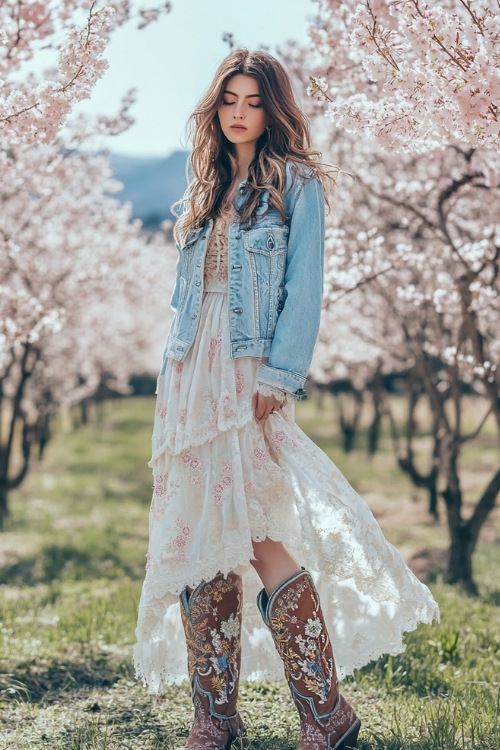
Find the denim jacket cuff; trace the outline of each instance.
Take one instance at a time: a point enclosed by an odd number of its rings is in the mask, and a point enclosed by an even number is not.
[[[272,386],[292,394],[299,401],[306,398],[306,392],[304,388],[305,381],[305,377],[289,371],[273,367],[267,364],[261,364],[257,372],[257,382]]]

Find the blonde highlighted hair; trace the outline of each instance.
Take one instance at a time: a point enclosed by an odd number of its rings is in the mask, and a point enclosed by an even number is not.
[[[174,229],[175,240],[181,247],[187,234],[204,223],[207,219],[216,217],[236,174],[237,165],[234,146],[222,133],[217,112],[222,103],[225,88],[229,79],[238,74],[250,76],[257,81],[262,105],[268,119],[268,126],[257,142],[255,156],[249,168],[244,201],[239,212],[239,221],[252,223],[263,191],[269,191],[269,206],[279,211],[285,221],[283,197],[285,187],[287,162],[305,166],[322,180],[323,184],[327,181],[336,182],[331,173],[337,171],[321,163],[321,154],[311,148],[308,121],[296,103],[288,74],[277,59],[265,52],[236,49],[221,62],[210,87],[191,116],[193,148],[188,164],[188,171],[191,177],[186,193],[172,208],[178,217]]]

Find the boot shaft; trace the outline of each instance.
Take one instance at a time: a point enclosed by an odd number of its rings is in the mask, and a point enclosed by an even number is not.
[[[257,602],[265,623],[270,628],[275,645],[283,661],[286,676],[294,701],[299,694],[305,699],[316,718],[330,714],[334,709],[338,696],[336,671],[332,648],[320,604],[319,597],[311,577],[307,571],[301,571],[284,582],[268,597],[264,589],[260,592]]]
[[[211,581],[199,584],[188,597],[186,590],[180,596],[181,616],[185,632],[188,654],[188,668],[194,703],[196,696],[203,697],[208,704],[211,715],[222,719],[234,716],[236,712],[241,655],[242,584],[240,576],[230,573],[225,579],[221,574]]]
[[[360,726],[360,722],[352,708],[338,692],[338,683],[332,647],[320,605],[319,597],[311,577],[307,571],[300,571],[282,583],[269,597],[264,588],[259,594],[257,603],[265,623],[270,629],[276,648],[283,661],[286,676],[294,702],[300,714],[301,728],[298,750],[345,750],[355,746]]]

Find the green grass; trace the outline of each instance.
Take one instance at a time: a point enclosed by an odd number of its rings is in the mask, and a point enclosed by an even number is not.
[[[43,465],[35,469],[20,491],[12,495],[12,516],[0,542],[0,750],[49,748],[53,750],[157,750],[181,746],[189,730],[191,707],[187,685],[171,688],[163,698],[152,697],[132,678],[131,651],[147,541],[147,517],[152,483],[148,461],[153,407],[152,399],[131,399],[107,403],[98,421],[72,432],[62,419]],[[385,436],[380,454],[369,460],[360,452],[343,457],[337,436],[329,437],[334,416],[329,401],[321,411],[310,401],[299,409],[301,422],[371,503],[388,537],[399,544],[407,556],[427,551],[425,573],[438,581],[432,585],[442,611],[442,624],[421,628],[407,636],[407,651],[399,657],[385,657],[362,669],[342,687],[364,721],[359,750],[497,750],[500,746],[500,587],[496,575],[500,562],[498,516],[491,518],[474,562],[481,595],[473,599],[439,582],[440,553],[446,548],[445,525],[428,522],[425,501],[396,469]],[[298,721],[284,683],[245,684],[241,688],[241,710],[248,730],[241,746],[246,750],[287,750],[296,746]],[[486,434],[480,469],[471,456],[466,471],[471,493],[477,490],[495,455]]]

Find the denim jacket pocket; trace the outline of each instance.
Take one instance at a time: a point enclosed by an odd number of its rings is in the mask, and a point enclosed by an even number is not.
[[[283,253],[287,251],[288,226],[284,225],[278,226],[255,227],[246,231],[244,235],[244,245],[245,249],[251,252],[264,254],[267,255]]]

